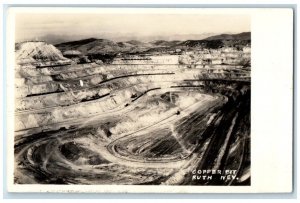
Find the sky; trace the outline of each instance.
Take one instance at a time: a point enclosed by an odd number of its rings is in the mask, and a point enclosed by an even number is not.
[[[117,14],[107,13],[103,14],[95,13],[91,14],[85,13],[82,14],[70,13],[17,13],[15,23],[15,32],[16,42],[35,39],[39,40],[60,41],[71,41],[77,39],[82,39],[91,37],[108,39],[116,41],[135,40],[149,41],[161,39],[166,40],[182,40],[204,38],[216,34],[250,32],[250,17],[247,15],[233,15],[225,14],[221,15],[201,14],[145,14],[141,13],[137,14],[130,13],[124,14]]]

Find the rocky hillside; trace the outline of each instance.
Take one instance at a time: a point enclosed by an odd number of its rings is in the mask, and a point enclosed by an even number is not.
[[[237,44],[241,44],[245,45],[250,43],[250,32],[246,32],[244,33],[236,34],[232,35],[226,34],[218,35],[207,38],[203,40],[195,40],[177,41],[179,40],[171,41],[159,40],[148,42],[143,42],[135,40],[128,41],[124,42],[115,42],[110,40],[104,39],[100,39],[92,38],[62,43],[55,45],[60,51],[64,52],[68,50],[75,50],[79,51],[85,55],[100,54],[120,54],[118,53],[126,54],[143,53],[164,52],[168,51],[169,52],[179,50],[189,50],[197,48],[201,48],[216,49],[221,48],[225,46],[234,46]]]
[[[56,61],[54,62],[61,61],[68,61],[68,59],[64,57],[60,51],[54,46],[45,42],[39,42],[29,41],[31,42],[27,42],[17,43],[15,46],[15,57],[17,61],[17,63],[28,63],[43,62],[47,62]]]
[[[242,32],[244,33],[234,34],[223,34],[209,37],[203,40],[251,40],[251,33],[249,32]]]
[[[122,53],[126,52],[127,53],[134,52],[134,53],[138,52],[142,52],[147,50],[153,46],[152,44],[142,42],[134,40],[129,41],[125,42],[115,42],[110,40],[104,39],[100,39],[91,38],[87,39],[57,44],[56,47],[63,52],[69,50],[75,50],[79,51],[85,55],[92,54],[113,54],[122,52]]]

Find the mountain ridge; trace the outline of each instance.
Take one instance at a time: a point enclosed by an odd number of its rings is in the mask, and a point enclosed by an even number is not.
[[[251,40],[251,32],[241,32],[243,33],[233,34],[222,34],[209,37],[204,39],[205,40]]]
[[[175,40],[156,40],[149,42],[145,42],[137,40],[130,40],[123,42],[116,42],[112,40],[104,39],[90,38],[62,43],[54,45],[62,52],[70,50],[74,50],[79,51],[84,54],[106,54],[129,53],[140,53],[158,51],[166,51],[171,50],[191,48],[195,47],[212,48],[219,48],[225,45],[233,45],[237,44],[234,41],[246,41],[247,44],[251,39],[251,32],[242,32],[244,33],[232,34],[224,34],[212,36],[205,39],[195,40],[187,40],[183,41]],[[232,41],[232,43],[227,41]]]

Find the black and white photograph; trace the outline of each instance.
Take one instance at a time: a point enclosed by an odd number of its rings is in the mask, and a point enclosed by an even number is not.
[[[15,65],[14,183],[20,184],[144,185],[192,185],[247,186],[251,185],[251,134],[250,130],[251,60],[251,23],[249,15],[187,14],[99,13],[59,13],[55,15],[44,13],[18,13],[15,18]]]
[[[4,82],[6,90],[6,134],[4,140],[7,191],[15,193],[170,193],[238,193],[291,192],[293,188],[293,102],[293,9],[199,8],[120,8],[66,7],[16,7],[8,9],[5,36],[7,49]]]

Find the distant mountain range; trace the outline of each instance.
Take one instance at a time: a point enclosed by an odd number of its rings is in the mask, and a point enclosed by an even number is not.
[[[59,34],[47,34],[42,36],[36,37],[24,36],[24,38],[18,39],[17,42],[37,40],[40,41],[44,41],[51,44],[56,44],[63,43],[69,41],[77,41],[82,39],[95,38],[108,39],[117,42],[122,42],[134,40],[139,41],[148,42],[160,40],[170,41],[171,40],[176,40],[180,41],[189,40],[199,40],[204,39],[208,37],[216,35],[216,33],[212,33],[190,34],[174,34],[170,36],[161,35],[149,36],[144,35],[144,36],[137,35],[136,33],[129,33],[125,35],[120,33],[103,33],[100,35],[95,36],[81,35],[75,33],[71,33],[67,35]]]
[[[205,39],[203,40],[251,40],[251,33],[249,32],[242,32],[244,33],[234,34],[224,34],[212,36]]]
[[[241,41],[245,43],[250,43],[251,39],[251,32],[244,32],[237,34],[223,34],[219,35],[211,36],[207,38],[199,40],[187,40],[183,41],[175,40],[171,41],[163,40],[157,40],[149,42],[144,42],[136,40],[132,40],[123,42],[115,42],[111,40],[105,39],[90,38],[86,39],[67,42],[56,44],[55,46],[62,52],[73,50],[80,51],[83,55],[90,54],[105,54],[128,53],[141,53],[157,51],[182,49],[186,49],[194,47],[198,47],[217,48],[223,46],[224,44],[229,45],[233,45],[241,43]]]

